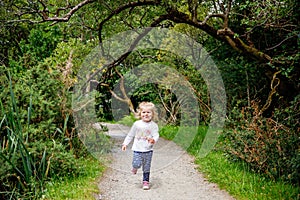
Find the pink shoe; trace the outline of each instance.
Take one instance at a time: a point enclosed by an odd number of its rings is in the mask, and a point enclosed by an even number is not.
[[[145,190],[149,190],[150,188],[149,182],[147,181],[143,181],[143,189]]]
[[[131,174],[136,174],[137,173],[137,169],[136,168],[132,168],[131,172],[133,173]]]

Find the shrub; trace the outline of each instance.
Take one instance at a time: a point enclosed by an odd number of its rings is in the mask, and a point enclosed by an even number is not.
[[[299,121],[296,120],[295,104],[292,105],[283,112],[275,112],[272,118],[265,118],[259,114],[259,108],[256,102],[253,102],[252,107],[242,109],[242,112],[236,113],[237,118],[231,124],[234,129],[229,131],[227,130],[224,136],[226,144],[226,151],[234,157],[246,161],[256,171],[264,174],[273,179],[281,179],[299,185],[300,175],[300,141],[299,132],[296,127],[299,127]],[[276,121],[283,117],[281,116],[287,116],[285,121]],[[291,127],[291,121],[298,124],[294,124]],[[236,123],[237,121],[241,123]]]
[[[70,54],[76,57],[76,64],[80,63],[80,51],[73,54],[69,53],[73,48],[63,48],[68,44],[59,44],[61,52],[57,52],[57,57],[53,57],[46,59],[34,66],[24,66],[15,61],[11,68],[0,67],[0,81],[1,85],[0,90],[0,134],[1,149],[0,156],[0,160],[2,164],[0,168],[0,187],[1,191],[0,195],[0,199],[16,199],[20,198],[25,199],[34,199],[39,198],[43,191],[44,183],[54,176],[75,176],[80,173],[80,167],[76,163],[77,157],[82,156],[88,152],[82,145],[77,136],[72,119],[72,115],[70,111],[70,88],[72,87],[73,73],[63,77],[61,72],[70,60],[68,58]],[[64,53],[65,57],[59,55]],[[72,41],[74,46],[76,42]]]
[[[54,138],[55,133],[47,135],[43,133],[49,133],[49,128],[43,127],[48,124],[56,127],[59,123],[53,124],[44,118],[38,124],[32,123],[31,113],[34,112],[33,107],[36,109],[41,107],[50,102],[50,96],[48,103],[46,100],[33,102],[33,95],[29,95],[25,91],[23,97],[28,95],[28,103],[26,104],[28,109],[25,110],[14,92],[13,88],[21,89],[23,85],[15,81],[16,85],[13,86],[13,82],[10,75],[6,84],[7,88],[2,88],[9,93],[8,97],[2,96],[0,103],[0,130],[1,135],[0,139],[1,143],[0,159],[2,164],[0,168],[1,195],[1,199],[16,198],[38,198],[41,194],[43,190],[43,183],[51,176],[58,176],[63,174],[74,175],[78,174],[75,157],[71,151],[63,144],[64,140],[64,135]],[[59,109],[55,115],[49,107],[49,110],[44,110],[43,117],[48,117],[55,120],[55,116],[59,116]],[[43,90],[38,89],[36,91],[38,95]],[[49,135],[52,136],[50,140]]]

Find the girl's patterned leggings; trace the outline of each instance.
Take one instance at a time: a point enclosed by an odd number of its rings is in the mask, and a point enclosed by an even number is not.
[[[144,152],[140,152],[134,151],[133,154],[133,159],[132,164],[133,168],[139,169],[138,168],[142,167],[143,173],[143,181],[147,181],[149,182],[150,171],[152,158],[153,152],[153,151]]]

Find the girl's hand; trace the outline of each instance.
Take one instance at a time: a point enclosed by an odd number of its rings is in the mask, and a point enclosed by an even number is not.
[[[127,147],[126,145],[122,145],[122,149],[121,147],[122,151],[126,151]]]
[[[152,138],[149,138],[147,139],[150,144],[154,144],[155,142],[156,141]]]

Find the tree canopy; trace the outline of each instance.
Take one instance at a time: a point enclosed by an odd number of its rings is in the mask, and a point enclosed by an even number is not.
[[[69,28],[63,24],[64,34],[85,39],[92,39],[97,37],[100,43],[106,38],[115,33],[125,30],[142,27],[173,27],[177,24],[186,24],[204,32],[215,39],[220,41],[244,56],[258,61],[258,65],[265,68],[267,76],[272,79],[274,73],[280,71],[278,77],[282,78],[281,90],[291,90],[299,93],[299,87],[296,82],[299,75],[298,62],[299,22],[299,1],[287,0],[281,1],[267,0],[259,2],[255,1],[214,0],[210,1],[197,1],[193,0],[183,1],[155,0],[133,1],[108,1],[87,0],[83,1],[68,1],[64,2],[40,1],[2,2],[2,41],[5,47],[2,51],[2,63],[7,58],[9,45],[18,43],[18,38],[22,38],[28,35],[28,29],[23,26],[31,26],[37,23],[46,23],[52,26],[62,22],[68,22]]]

